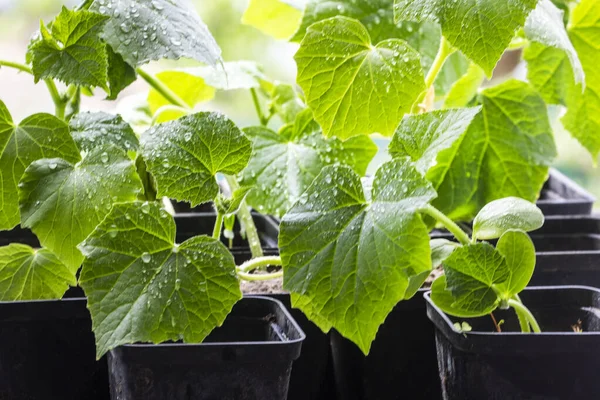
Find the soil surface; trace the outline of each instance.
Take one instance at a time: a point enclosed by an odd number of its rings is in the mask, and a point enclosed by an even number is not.
[[[251,281],[253,282],[243,281],[241,283],[241,289],[244,294],[257,295],[273,294],[286,293],[283,289],[283,278],[273,280],[265,281]]]

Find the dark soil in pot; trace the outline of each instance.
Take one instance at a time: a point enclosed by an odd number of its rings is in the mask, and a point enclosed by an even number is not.
[[[588,287],[563,287],[528,288],[520,295],[523,301],[533,313],[542,328],[543,334],[523,334],[519,332],[517,319],[512,310],[494,312],[496,319],[505,321],[502,333],[496,333],[491,318],[461,319],[446,316],[434,305],[426,294],[428,316],[435,323],[438,361],[442,380],[444,400],[488,400],[595,399],[600,398],[600,381],[597,375],[600,365],[600,312],[600,290]],[[468,333],[461,333],[454,330],[453,323],[467,321],[474,330]]]
[[[246,297],[237,304],[222,326],[218,328],[201,344],[128,345],[119,347],[108,354],[112,400],[286,400],[292,363],[300,354],[304,334],[282,304],[276,300],[262,297]]]
[[[422,290],[411,299],[399,303],[389,315],[379,330],[368,357],[364,355],[357,346],[333,330],[331,336],[331,345],[338,398],[342,400],[360,400],[441,399],[440,383],[436,360],[433,326],[426,316],[425,309],[425,302],[422,295],[426,290]]]
[[[324,333],[299,310],[291,307],[291,301],[289,293],[284,293],[281,280],[274,281],[242,282],[242,291],[246,294],[267,296],[281,301],[285,306],[306,335],[300,356],[295,362],[291,373],[288,400],[336,400],[335,393],[333,371],[330,350],[329,336]]]

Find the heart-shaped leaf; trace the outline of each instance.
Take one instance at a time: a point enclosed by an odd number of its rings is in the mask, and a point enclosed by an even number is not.
[[[431,264],[428,231],[418,212],[436,196],[434,190],[407,159],[386,163],[378,170],[373,183],[371,200],[367,201],[359,176],[348,167],[327,166],[301,198],[283,218],[279,240],[284,271],[284,287],[291,292],[294,306],[300,309],[323,330],[327,331],[332,327],[358,345],[367,354],[379,327],[396,304],[406,296],[411,278],[431,270]]]
[[[96,148],[107,146],[111,144],[125,151],[137,151],[139,146],[138,139],[130,125],[123,121],[122,117],[101,112],[84,112],[74,116],[69,123],[72,136],[80,149],[84,151],[91,151]]]
[[[117,204],[97,229],[79,247],[86,257],[79,282],[87,295],[96,341],[98,358],[119,345],[140,342],[160,343],[168,340],[195,343],[201,342],[214,328],[221,325],[237,301],[242,297],[235,271],[234,259],[225,246],[217,240],[203,236],[190,239],[180,245],[175,243],[176,226],[173,218],[156,203],[141,203]]]
[[[79,151],[69,132],[69,127],[65,122],[49,114],[38,114],[28,117],[19,124],[15,124],[5,104],[0,99],[0,229],[5,230],[11,229],[19,224],[20,219],[18,194],[17,185],[26,168],[34,161],[40,159],[58,157],[74,162],[79,161],[80,157]]]
[[[143,134],[141,140],[141,152],[157,183],[158,195],[182,201],[190,202],[192,206],[214,200],[219,192],[219,188],[215,179],[217,172],[232,175],[238,174],[247,166],[252,150],[251,143],[231,120],[218,113],[203,112],[183,117],[177,120],[155,126]]]
[[[417,98],[425,88],[423,73],[421,68],[419,54],[402,40],[390,39],[373,46],[367,30],[359,21],[344,17],[334,17],[311,25],[295,57],[298,67],[298,83],[305,92],[307,103],[314,113],[315,120],[319,123],[327,137],[336,136],[341,139],[364,134],[379,133],[386,136],[391,135],[405,113],[409,111]]]
[[[76,246],[87,237],[104,218],[114,204],[120,202],[134,201],[142,190],[142,185],[136,171],[134,163],[119,149],[113,146],[105,146],[92,150],[79,162],[73,164],[61,159],[44,159],[36,161],[27,168],[19,184],[19,193],[21,212],[21,225],[32,230],[38,237],[41,244],[49,249],[73,272],[77,271],[84,258]]]

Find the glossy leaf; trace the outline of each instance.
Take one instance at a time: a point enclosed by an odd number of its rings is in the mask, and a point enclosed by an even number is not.
[[[157,183],[158,195],[188,202],[193,206],[213,200],[220,193],[215,177],[218,172],[230,175],[238,174],[247,166],[252,150],[251,143],[231,120],[218,113],[203,112],[183,117],[178,120],[154,126],[141,136],[141,152]]]
[[[556,149],[544,101],[536,91],[526,83],[511,80],[483,91],[477,98],[483,109],[475,118],[464,135],[450,148],[439,153],[436,166],[431,168],[427,176],[433,183],[440,196],[432,204],[454,220],[471,220],[484,205],[491,201],[506,197],[520,197],[529,201],[535,201],[547,177],[548,167],[556,155]]]
[[[466,73],[455,82],[448,92],[444,101],[444,108],[457,108],[464,107],[475,97],[485,78],[485,73],[477,64],[470,64]]]
[[[79,247],[86,258],[79,281],[88,298],[88,307],[91,313],[98,358],[118,345],[142,342],[157,343],[182,340],[187,343],[199,343],[216,327],[221,325],[235,303],[242,297],[235,271],[235,263],[227,248],[218,241],[204,236],[192,238],[179,245],[175,243],[176,226],[172,216],[160,208],[158,203],[141,203],[117,204],[100,225]]]
[[[473,236],[481,240],[495,239],[500,237],[510,230],[520,230],[526,232],[532,231],[540,228],[544,222],[544,216],[541,210],[534,204],[521,198],[509,197],[490,202],[482,208],[473,221]]]
[[[465,109],[447,110],[440,110],[422,114],[405,116],[396,130],[389,147],[389,151],[392,157],[410,157],[416,164],[417,169],[424,175],[437,164],[438,154],[442,151],[448,149],[453,146],[455,142],[461,138],[477,114],[482,110],[479,106]]]
[[[371,201],[367,200],[359,177],[348,167],[326,167],[301,198],[283,218],[279,241],[284,271],[284,287],[291,292],[293,305],[301,310],[325,332],[332,327],[355,343],[367,354],[378,329],[394,306],[408,294],[410,278],[431,270],[431,264],[428,231],[418,212],[436,195],[432,187],[416,170],[408,160],[404,159],[386,163],[377,172],[373,184]]]
[[[207,66],[184,70],[187,72],[203,78],[206,84],[221,90],[230,90],[259,88],[262,82],[268,80],[262,71],[260,67],[257,63],[249,61],[235,61],[233,62],[228,62],[215,66]]]
[[[126,63],[135,67],[157,60],[168,59],[190,58],[211,65],[215,65],[221,60],[221,51],[208,29],[196,13],[192,4],[189,0],[154,0],[148,1],[126,0],[97,0],[90,6],[90,10],[95,11],[110,18],[103,29],[103,37],[116,53],[121,55]]]
[[[485,315],[478,311],[472,311],[461,308],[454,307],[455,300],[450,291],[446,290],[446,276],[442,275],[433,282],[431,289],[431,298],[435,305],[441,309],[445,313],[454,316],[465,318],[473,318]],[[490,312],[492,312],[493,308],[490,308]]]
[[[507,266],[510,271],[510,274],[507,280],[497,286],[506,299],[518,294],[528,286],[534,272],[536,261],[535,247],[529,236],[524,232],[517,230],[512,230],[504,233],[499,240],[496,249],[505,258]]]
[[[133,130],[120,116],[108,114],[103,112],[84,112],[74,116],[69,123],[72,136],[80,149],[84,151],[91,151],[97,148],[101,148],[111,144],[125,151],[137,151],[139,146],[138,139]]]
[[[73,162],[78,161],[80,157],[78,148],[70,135],[68,125],[59,119],[49,114],[35,114],[25,119],[19,124],[15,124],[5,104],[0,99],[0,230],[9,230],[19,224],[20,218],[17,185],[27,166],[34,161],[43,158],[60,157]]]
[[[60,299],[69,287],[77,284],[75,273],[62,264],[51,252],[45,249],[34,249],[22,244],[14,243],[4,247],[0,247],[0,301],[42,300],[49,299]]]
[[[434,268],[440,266],[453,252],[456,248],[461,247],[459,243],[444,239],[437,238],[430,241],[431,253],[432,265]]]
[[[67,84],[74,84],[82,86],[100,87],[108,91],[108,56],[105,43],[98,37],[107,20],[106,16],[88,11],[73,11],[63,7],[61,12],[52,23],[48,29],[42,22],[38,38],[34,38],[29,48],[33,71],[36,81],[47,78],[57,79]]]
[[[445,0],[395,0],[394,8],[397,21],[434,21],[440,24],[445,38],[471,60],[479,65],[490,78],[496,65],[518,30],[524,26],[527,17],[536,6],[537,0],[502,0],[474,2],[470,0],[458,0],[450,2]]]
[[[283,128],[279,134],[262,127],[249,128],[244,131],[253,142],[253,152],[247,168],[243,172],[242,184],[255,187],[248,197],[248,203],[261,212],[280,217],[296,202],[321,171],[327,165],[348,165],[360,176],[364,175],[369,164],[377,151],[376,146],[370,138],[363,136],[354,137],[343,142],[336,138],[324,138],[318,125],[313,121],[311,110],[305,110],[297,119],[295,125]]]
[[[391,135],[404,114],[410,110],[412,105],[424,88],[424,80],[418,53],[409,47],[404,41],[392,39],[381,42],[374,46],[366,29],[359,21],[343,17],[335,17],[311,25],[295,57],[298,67],[298,83],[304,91],[308,105],[313,110],[315,119],[321,126],[325,135],[329,137],[336,136],[341,139],[363,134],[379,133],[386,136]]]
[[[142,186],[133,163],[121,150],[113,146],[103,146],[90,151],[80,162],[73,164],[61,159],[44,159],[36,161],[27,168],[19,184],[19,194],[21,210],[21,225],[32,230],[38,237],[42,245],[52,251],[73,273],[80,267],[83,257],[77,248],[78,244],[86,238],[104,218],[114,203],[134,201],[142,190]]]
[[[135,69],[124,61],[122,56],[114,52],[110,46],[107,46],[108,65],[108,69],[107,73],[108,79],[109,93],[106,100],[116,100],[120,92],[136,81],[137,77]]]

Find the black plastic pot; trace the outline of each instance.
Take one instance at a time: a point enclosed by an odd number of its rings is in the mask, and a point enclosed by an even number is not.
[[[201,344],[190,344],[132,345],[122,346],[110,352],[108,357],[112,400],[286,400],[292,363],[300,354],[304,334],[282,304],[276,300],[264,297],[245,297],[234,308],[222,327],[218,328]]]
[[[216,215],[213,211],[212,213],[196,213],[176,214],[175,219],[177,227],[177,240],[179,243],[191,237],[198,235],[212,235],[215,222],[216,222]],[[274,222],[270,217],[256,213],[252,213],[253,217],[263,249],[267,251],[272,250],[277,250],[278,246],[278,241],[279,225]],[[234,229],[235,238],[234,236],[232,251],[239,251],[248,249],[248,242],[241,236],[239,223],[237,220]],[[229,246],[228,240],[222,236],[222,242]]]
[[[96,362],[94,336],[91,329],[91,321],[85,298],[67,298],[62,300],[44,301],[0,302],[0,382],[0,400],[109,400],[109,394],[106,358]]]
[[[425,291],[423,290],[410,300],[400,302],[389,315],[385,322],[380,328],[368,356],[364,355],[355,344],[343,337],[334,330],[331,334],[331,347],[337,392],[339,400],[391,400],[410,399],[437,400],[441,399],[440,384],[434,344],[433,328],[425,313],[425,303],[422,295]]]
[[[596,198],[576,183],[555,169],[551,169],[549,177],[542,190],[537,204],[545,215],[583,215],[590,214]]]
[[[496,333],[491,318],[461,319],[450,317],[441,312],[426,294],[427,314],[436,326],[436,345],[444,400],[473,400],[596,399],[600,398],[600,380],[597,373],[600,368],[600,315],[597,310],[600,306],[600,290],[588,287],[565,286],[526,289],[520,297],[532,312],[541,326],[543,334],[523,334],[519,332],[517,319],[512,310],[494,312],[496,319],[504,319],[503,333]],[[452,323],[466,320],[474,330],[468,333],[458,333]],[[579,325],[584,333],[573,332],[573,325]]]

